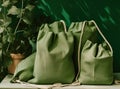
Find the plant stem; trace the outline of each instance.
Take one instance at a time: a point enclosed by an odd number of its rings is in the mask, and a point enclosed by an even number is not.
[[[16,34],[19,26],[22,19],[22,14],[23,6],[23,0],[22,0],[21,4],[22,3],[21,7],[20,16],[20,17],[16,27],[14,32],[14,36]],[[7,48],[6,51],[8,51],[11,43],[9,43]],[[4,1],[5,0],[3,0],[3,1]]]
[[[20,14],[20,18],[15,29],[14,34],[16,34],[17,30],[22,19],[22,15],[23,5],[23,0],[22,1],[21,10]]]
[[[6,17],[5,7],[3,7],[3,12],[4,16],[3,14],[4,23],[5,25]],[[6,30],[6,26],[4,25],[5,30]],[[6,0],[3,0],[3,4],[5,1]]]
[[[5,10],[6,10],[4,6],[3,9],[3,16],[4,22],[3,20],[4,25],[3,26],[5,31],[7,31],[6,28],[5,24],[6,18],[6,14]],[[6,1],[4,0],[3,0],[2,4],[3,3]],[[9,43],[7,48],[8,50],[9,47]]]
[[[5,7],[1,7],[3,8],[3,15],[2,13],[3,18],[4,22],[3,20],[4,25],[3,26],[5,31],[6,29],[5,23],[6,19],[6,16]],[[2,58],[2,62],[3,62],[1,65],[2,65],[1,68],[0,72],[3,72],[4,71],[4,61],[5,62],[4,58]],[[6,1],[4,0],[1,2],[4,3]]]

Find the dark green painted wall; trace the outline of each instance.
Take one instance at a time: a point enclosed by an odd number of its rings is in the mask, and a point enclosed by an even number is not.
[[[62,19],[66,21],[67,25],[69,26],[72,21],[78,21],[89,20],[94,19],[98,25],[99,27],[105,35],[111,44],[113,48],[114,52],[114,72],[120,72],[120,0],[39,0],[38,8],[43,11],[44,14],[48,16],[54,20],[58,20]]]
[[[104,33],[108,40],[111,44],[113,48],[114,54],[114,72],[120,72],[120,0],[37,0],[40,2],[37,5],[37,7],[40,9],[35,9],[34,14],[32,15],[36,15],[34,17],[36,24],[41,24],[42,22],[46,22],[58,20],[62,19],[65,20],[67,25],[69,26],[71,22],[76,21],[92,20],[91,19],[95,20],[98,25],[103,33]],[[41,20],[42,16],[44,19]],[[0,3],[1,5],[1,1]],[[44,16],[45,14],[46,16]],[[47,16],[47,18],[45,17]]]

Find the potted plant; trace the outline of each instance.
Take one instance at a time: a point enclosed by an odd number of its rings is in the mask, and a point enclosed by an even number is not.
[[[33,33],[36,33],[36,30],[33,30],[37,28],[37,26],[32,26],[35,25],[31,23],[33,23],[32,15],[33,17],[32,13],[35,6],[35,0],[3,0],[4,1],[0,1],[1,5],[0,12],[0,32],[2,40],[2,52],[3,56],[2,59],[4,63],[4,67],[5,65],[8,69],[9,73],[14,73],[15,68],[12,67],[16,67],[16,66],[19,62],[30,54],[35,50],[35,45],[33,41],[37,40],[36,39],[36,34]],[[13,60],[8,60],[11,59]],[[11,69],[12,68],[14,69]]]
[[[0,35],[1,40],[0,40],[2,44],[2,61],[1,61],[3,65],[2,70],[9,69],[13,63],[13,55],[18,59],[23,59],[28,56],[33,52],[36,50],[36,42],[37,36],[39,29],[40,25],[47,22],[48,23],[52,22],[53,21],[50,16],[46,16],[44,12],[45,11],[40,10],[37,6],[39,0],[0,0]],[[18,61],[13,64],[17,65],[15,64],[20,62],[19,61]],[[12,75],[14,72],[14,70],[12,70]],[[17,57],[15,56],[19,56],[20,58]],[[12,61],[10,60],[11,58],[12,60]]]

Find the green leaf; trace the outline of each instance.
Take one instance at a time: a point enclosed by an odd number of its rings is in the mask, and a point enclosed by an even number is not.
[[[28,37],[30,34],[30,32],[28,31],[24,31],[23,35],[26,37]]]
[[[7,6],[11,3],[10,2],[9,0],[5,0],[7,1],[3,2],[2,6],[5,7],[9,7]]]
[[[29,4],[24,8],[30,11],[32,11],[35,6]]]
[[[13,33],[13,31],[14,29],[10,27],[7,27],[7,32],[9,33]]]
[[[4,29],[4,27],[0,27],[0,34],[3,33]]]
[[[2,11],[2,8],[0,8],[0,20],[3,19],[1,20],[5,19],[3,17],[4,15]]]
[[[4,19],[4,24],[3,24],[6,28],[11,22],[12,24],[12,21],[10,17],[6,17],[5,21]]]
[[[0,11],[1,13],[2,9],[0,6]]]
[[[31,24],[31,22],[29,18],[24,16],[23,19],[23,21],[27,24]]]
[[[15,40],[15,38],[14,34],[10,34],[8,37],[8,42],[11,43]]]
[[[5,44],[7,43],[8,35],[3,35],[2,39],[2,43]]]
[[[0,43],[0,50],[2,47],[2,43]]]
[[[31,12],[27,10],[26,9],[24,15],[23,13],[23,18],[22,18],[25,23],[27,24],[31,24],[32,18]]]
[[[14,4],[18,2],[18,0],[12,0],[10,1]]]
[[[11,15],[9,14],[14,15],[19,15],[21,11],[20,9],[15,6],[12,6],[8,11],[8,15]]]
[[[3,25],[4,21],[3,19],[0,19],[0,25]]]

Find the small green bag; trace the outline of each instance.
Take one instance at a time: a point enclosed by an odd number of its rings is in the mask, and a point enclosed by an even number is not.
[[[80,68],[80,73],[79,78],[78,78],[81,84],[112,84],[113,82],[113,52],[111,47],[109,43],[102,33],[101,32],[100,30],[94,21],[90,21],[88,22],[84,22],[83,30],[82,33],[83,31],[82,35],[83,33],[81,40],[82,38],[81,43],[81,51],[79,55],[80,55],[80,62],[79,60]]]
[[[74,38],[72,33],[71,32],[67,32],[65,25],[63,21],[57,21],[51,24],[43,24],[40,29],[39,32],[37,40],[37,50],[36,55],[34,68],[33,75],[34,77],[28,81],[30,83],[41,84],[45,84],[62,83],[72,83],[74,81],[75,75],[75,71],[73,61],[72,59],[74,43]]]
[[[29,56],[23,60],[19,63],[16,69],[13,77],[11,81],[12,82],[16,82],[16,80],[18,80],[26,82],[33,77],[33,72],[34,64],[36,53],[37,52],[33,53]]]

